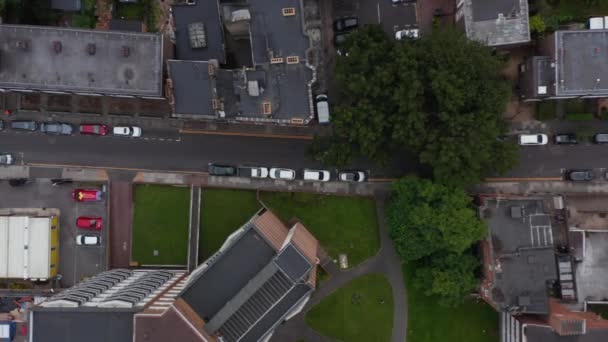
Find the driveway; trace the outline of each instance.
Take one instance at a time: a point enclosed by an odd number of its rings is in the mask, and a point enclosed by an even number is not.
[[[417,27],[416,3],[404,3],[393,5],[391,0],[337,0],[333,2],[334,4],[333,12],[335,18],[354,16],[358,17],[361,25],[369,25],[380,24],[386,33],[393,37],[396,31],[401,29],[408,28]]]
[[[110,185],[110,234],[110,264],[112,268],[122,268],[129,267],[131,252],[132,218],[133,212],[133,185],[130,181],[113,180]]]

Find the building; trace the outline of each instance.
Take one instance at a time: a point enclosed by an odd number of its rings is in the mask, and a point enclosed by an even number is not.
[[[521,95],[524,101],[535,101],[547,99],[585,98],[604,97],[608,96],[608,62],[603,57],[608,49],[608,30],[598,29],[596,30],[578,30],[556,31],[550,40],[551,44],[541,49],[542,55],[532,57],[520,66],[520,81]]]
[[[289,229],[270,211],[263,209],[230,236],[219,250],[190,274],[184,271],[166,270],[133,270],[117,269],[102,273],[54,296],[34,308],[30,315],[31,341],[59,342],[86,341],[140,342],[195,341],[208,342],[263,341],[271,336],[276,326],[299,312],[315,290],[319,248],[318,241],[298,222]]]
[[[54,215],[43,217],[17,215],[13,216],[0,216],[0,278],[39,280],[46,280],[54,278],[57,274],[59,246],[58,241],[59,217]]]
[[[303,12],[300,0],[289,0],[278,2],[263,0],[248,0],[246,4],[220,4],[216,1],[197,1],[193,4],[173,6],[176,31],[176,59],[168,62],[169,80],[167,84],[167,92],[176,117],[212,119],[216,118],[243,121],[307,124],[314,116],[311,88],[316,79],[314,66],[309,61],[310,40],[305,30]],[[226,49],[230,50],[231,60],[227,66]]]
[[[523,44],[530,42],[528,4],[528,0],[457,0],[456,21],[465,31],[468,38],[492,47],[506,47]]]
[[[111,95],[133,97],[148,97],[157,98],[162,97],[163,43],[161,35],[157,34],[87,30],[66,28],[17,25],[0,25],[0,35],[3,39],[0,49],[0,91],[14,90],[21,91],[47,91],[55,93],[66,93],[90,95]]]

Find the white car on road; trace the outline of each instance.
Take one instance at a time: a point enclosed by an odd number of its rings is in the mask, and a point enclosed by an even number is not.
[[[305,169],[303,175],[303,179],[306,181],[316,181],[325,182],[330,180],[331,175],[329,171],[323,170],[313,170]]]
[[[275,179],[287,180],[291,180],[295,179],[296,174],[295,170],[283,168],[272,168],[269,170],[270,178]]]
[[[545,134],[523,134],[519,135],[518,140],[519,145],[546,145],[548,142],[548,136]]]
[[[117,136],[141,137],[142,133],[142,129],[140,127],[136,126],[117,126],[113,128],[113,134]]]

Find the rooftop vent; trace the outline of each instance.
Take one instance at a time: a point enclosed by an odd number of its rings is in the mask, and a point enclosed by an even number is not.
[[[130,47],[126,46],[122,46],[122,53],[123,57],[128,58],[130,55]]]
[[[93,43],[89,43],[87,46],[87,53],[90,55],[95,55],[96,51],[96,45]]]
[[[282,15],[285,16],[295,16],[296,12],[295,8],[294,7],[290,7],[288,8],[283,8],[282,11]]]
[[[232,22],[235,22],[245,20],[249,20],[252,18],[248,9],[241,9],[233,12],[232,13]]]
[[[547,94],[547,86],[538,86],[538,87],[537,91],[539,95],[543,95]]]
[[[252,80],[254,81],[248,81],[247,83],[247,87],[249,96],[253,96],[255,97],[260,96],[260,89],[259,84],[257,80]]]
[[[284,58],[280,57],[272,57],[270,63],[273,64],[282,64],[284,62]]]
[[[299,57],[297,56],[288,56],[286,59],[287,64],[298,64],[299,62]]]
[[[207,46],[206,37],[206,32],[204,23],[200,22],[196,22],[188,25],[188,30],[190,45],[193,49],[199,48],[203,48]]]
[[[53,41],[53,49],[56,54],[57,54],[61,53],[62,49],[62,43],[59,41]]]
[[[23,50],[28,50],[29,46],[29,45],[28,41],[22,40],[18,40],[15,45],[16,45],[17,48]]]
[[[263,114],[266,115],[270,115],[272,112],[272,106],[270,102],[264,102],[263,105]]]
[[[217,99],[212,99],[212,108],[215,110],[219,109],[219,103]]]
[[[214,75],[215,73],[215,68],[213,64],[209,63],[208,66],[208,74],[210,75]]]

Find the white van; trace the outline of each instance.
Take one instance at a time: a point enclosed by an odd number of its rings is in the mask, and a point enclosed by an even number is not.
[[[328,124],[330,121],[330,117],[328,101],[327,95],[323,94],[319,94],[321,95],[317,95],[316,100],[317,113],[318,117],[318,122],[321,124]]]
[[[523,135],[519,135],[519,140],[518,138],[519,145],[546,145],[548,142],[548,136],[545,134],[521,134]]]

